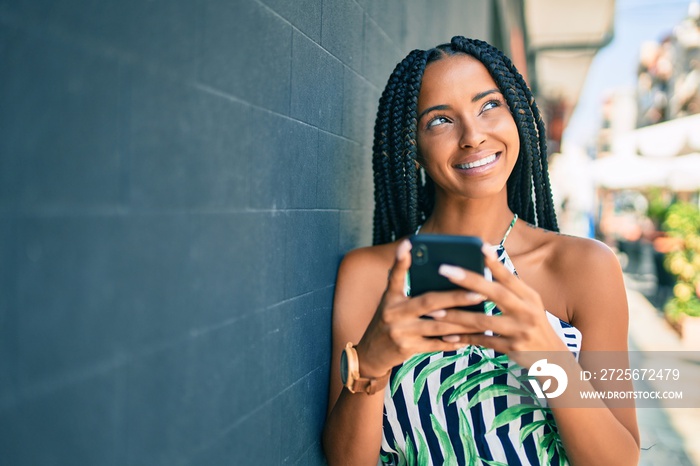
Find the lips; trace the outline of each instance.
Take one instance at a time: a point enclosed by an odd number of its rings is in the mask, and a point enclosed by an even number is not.
[[[484,167],[495,162],[500,156],[500,152],[490,154],[475,158],[474,157],[470,157],[472,160],[461,163],[454,165],[455,168],[462,170],[473,170],[482,167]]]

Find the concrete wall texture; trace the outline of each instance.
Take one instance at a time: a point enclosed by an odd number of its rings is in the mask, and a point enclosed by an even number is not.
[[[376,103],[392,68],[411,48],[432,46],[458,34],[489,39],[495,9],[490,0],[294,0],[60,0],[0,0],[0,465],[323,465],[320,437],[326,407],[333,286],[338,263],[345,251],[371,242],[371,136]]]

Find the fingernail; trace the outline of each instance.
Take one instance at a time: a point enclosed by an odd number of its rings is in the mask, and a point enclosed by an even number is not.
[[[458,267],[452,266],[453,265],[442,264],[439,268],[439,273],[447,278],[451,278],[457,280],[461,280],[466,278],[466,274],[464,270]]]
[[[496,257],[496,253],[493,247],[490,243],[484,242],[482,246],[482,253],[490,258],[495,259]]]
[[[399,245],[396,252],[397,260],[401,260],[405,253],[409,251],[410,250],[412,246],[411,242],[407,239],[404,239]]]
[[[446,342],[455,343],[460,341],[460,337],[457,335],[447,335],[442,337],[442,340]]]
[[[435,319],[442,318],[446,316],[446,310],[436,310],[426,314],[426,315]]]
[[[467,291],[466,296],[468,300],[477,302],[481,302],[486,300],[486,296],[483,295],[479,293],[472,292],[468,292]]]

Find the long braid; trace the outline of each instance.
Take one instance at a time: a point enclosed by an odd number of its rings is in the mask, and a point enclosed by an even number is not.
[[[389,141],[392,149],[389,159],[391,168],[390,177],[392,185],[392,190],[398,199],[396,213],[392,220],[394,232],[403,230],[406,223],[402,217],[401,213],[405,213],[407,208],[406,190],[398,181],[403,178],[404,165],[403,160],[403,141],[405,106],[405,81],[402,80],[400,88],[396,90],[394,105],[392,109],[390,124],[391,125],[390,132],[391,137]]]
[[[545,214],[550,223],[543,227],[553,231],[559,231],[559,229],[554,206],[553,197],[548,169],[548,157],[541,157],[541,159],[543,178],[543,184],[545,188],[543,193],[546,197],[541,200],[545,207]],[[539,136],[541,141],[540,143],[546,155],[547,141],[545,127],[543,119],[535,102],[534,97],[530,94],[532,101],[533,112],[536,119]]]
[[[406,230],[413,232],[424,220],[419,218],[418,187],[420,182],[416,165],[418,155],[416,139],[417,135],[417,113],[418,99],[422,77],[426,64],[426,52],[416,54],[416,58],[407,81],[407,101],[405,119],[404,152],[403,157],[405,165],[405,180],[402,184],[406,187],[407,209],[407,219]]]
[[[378,110],[374,131],[373,152],[374,156],[372,162],[373,167],[374,193],[375,206],[373,222],[374,226],[373,231],[373,244],[378,244],[384,242],[384,232],[390,231],[388,216],[388,204],[389,196],[386,185],[383,181],[385,171],[383,169],[383,160],[385,157],[376,155],[385,153],[385,147],[383,147],[383,140],[382,135],[385,129],[384,119]],[[385,108],[387,99],[386,92],[380,97],[379,106],[380,109]]]
[[[415,50],[395,67],[380,100],[375,127],[375,140],[373,146],[373,166],[375,170],[375,184],[380,183],[380,187],[375,187],[374,245],[384,243],[406,234],[406,228],[409,223],[407,216],[410,204],[408,198],[405,177],[406,165],[404,161],[403,140],[406,124],[407,111],[405,107],[407,73],[411,69],[416,57],[426,52]],[[422,79],[422,70],[418,82]]]
[[[435,185],[423,168],[417,171],[415,163],[420,160],[416,146],[417,123],[417,102],[424,70],[426,65],[445,56],[463,53],[473,56],[484,64],[502,93],[516,123],[520,140],[520,154],[507,183],[509,208],[526,221],[550,230],[558,231],[547,168],[546,134],[543,120],[529,88],[510,60],[499,50],[485,42],[461,37],[454,37],[450,44],[444,44],[428,51],[414,50],[395,68],[380,99],[374,133],[373,162],[375,187],[374,244],[386,243],[412,232],[432,214],[435,198]]]
[[[391,177],[391,160],[395,152],[389,141],[389,136],[391,132],[391,109],[396,107],[395,98],[399,84],[399,79],[406,65],[402,61],[396,67],[389,80],[382,96],[377,114],[377,122],[375,128],[375,145],[380,150],[375,150],[373,164],[379,167],[379,172],[375,172],[375,180],[379,179],[379,183],[383,183],[386,196],[383,204],[377,205],[375,200],[375,215],[379,209],[383,220],[379,229],[375,226],[375,244],[388,242],[393,240],[391,232],[395,229],[396,215],[395,197],[397,193]]]

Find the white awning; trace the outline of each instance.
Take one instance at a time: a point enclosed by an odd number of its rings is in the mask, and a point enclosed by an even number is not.
[[[639,154],[649,157],[671,157],[700,151],[700,114],[669,121],[645,127],[621,134],[615,137],[612,146],[613,154]]]
[[[685,155],[672,157],[648,157],[630,154],[622,154],[605,157],[593,161],[593,178],[596,185],[610,189],[644,189],[654,187],[663,187],[676,191],[700,191],[700,153],[694,153]]]
[[[615,0],[525,0],[525,18],[527,26],[528,48],[531,53],[535,53],[535,72],[538,85],[538,95],[549,99],[565,101],[573,107],[578,100],[591,62],[598,50],[610,41],[613,33],[615,6]]]

